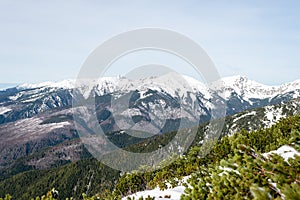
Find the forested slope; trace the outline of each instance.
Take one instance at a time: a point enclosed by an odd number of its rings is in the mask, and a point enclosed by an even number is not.
[[[99,189],[99,194],[90,199],[118,199],[134,193],[138,191],[149,190],[159,186],[162,190],[167,189],[171,186],[176,187],[181,178],[187,176],[191,177],[186,185],[186,189],[181,199],[239,199],[243,198],[250,199],[296,199],[299,197],[300,185],[300,157],[297,153],[300,149],[300,115],[295,115],[281,120],[276,124],[269,128],[248,132],[243,130],[231,136],[224,136],[214,147],[209,155],[203,158],[199,156],[201,153],[201,148],[197,146],[192,147],[187,155],[176,159],[172,164],[167,167],[151,172],[143,171],[126,174],[120,177],[114,186],[108,184],[106,189],[114,188],[111,193],[108,191],[104,194],[100,188],[89,188],[95,191]],[[101,177],[106,179],[119,176],[115,172],[110,172],[105,169],[95,161],[89,168],[83,160],[81,169],[77,171],[71,168],[68,170],[70,174],[69,178],[76,178],[76,173],[84,173],[87,177],[92,175],[92,167],[95,171],[102,169],[103,173],[94,174],[94,180],[101,184]],[[64,176],[54,171],[49,171],[45,175],[45,184],[39,184],[39,187],[44,187],[44,191],[51,189],[51,177],[58,179],[62,185],[65,181]],[[13,193],[20,188],[17,188],[13,191],[5,186],[8,182],[0,182],[1,194],[4,197],[4,192]],[[21,196],[24,199],[34,196],[34,192],[31,193],[27,192]],[[59,192],[59,199],[65,199],[63,190]],[[280,148],[285,153],[291,158],[280,154]],[[9,180],[14,182],[18,181],[18,176]],[[65,190],[75,189],[73,187],[64,187]],[[279,151],[272,153],[267,153],[275,150]],[[19,177],[20,179],[24,179],[24,175]],[[34,178],[27,182],[34,182]],[[81,190],[83,194],[87,190]],[[34,191],[35,187],[31,188]]]

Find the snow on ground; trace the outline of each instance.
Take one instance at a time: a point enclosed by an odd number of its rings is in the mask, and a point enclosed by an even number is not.
[[[138,192],[132,195],[128,196],[128,197],[136,199],[139,199],[140,197],[147,198],[148,196],[153,197],[158,200],[180,200],[180,197],[183,193],[185,189],[185,187],[183,186],[177,186],[177,187],[170,189],[169,189],[162,191],[158,188],[156,188],[152,190],[145,190],[147,191]],[[125,197],[121,199],[124,200],[128,199]],[[168,198],[169,197],[171,198]]]
[[[244,114],[234,119],[233,122],[235,122],[242,118],[243,118],[250,115],[256,115],[256,111],[251,111],[251,112]]]
[[[180,200],[180,196],[184,193],[185,187],[179,184],[179,186],[173,188],[167,189],[163,191],[158,188],[156,188],[152,190],[141,191],[123,198],[122,199],[122,200],[126,200],[127,198],[128,197],[138,199],[141,197],[147,198],[148,196],[153,197],[158,200]],[[292,147],[287,145],[283,145],[285,146],[282,146],[276,150],[266,153],[263,154],[264,157],[269,157],[269,155],[273,154],[277,154],[284,158],[284,159],[287,163],[289,158],[294,158],[295,154],[296,155],[300,156],[300,152],[299,152]],[[231,168],[226,167],[222,167],[220,166],[219,168],[224,171],[218,175],[221,176],[223,175],[223,173],[233,172],[239,174],[240,174],[238,171]],[[270,183],[272,186],[280,192],[277,187],[275,183]],[[182,182],[186,182],[187,178],[189,177],[185,177]]]
[[[0,107],[0,115],[2,115],[10,111],[11,111],[11,109],[6,107]]]
[[[240,175],[240,172],[231,168],[227,167],[218,166],[220,167],[218,168],[224,171],[220,173],[219,176],[222,176],[223,174],[227,174],[227,172],[233,172],[239,175]]]
[[[169,189],[163,190],[163,191],[158,188],[158,187],[152,190],[147,190],[139,192],[133,194],[122,198],[122,200],[126,200],[127,198],[128,197],[136,199],[139,199],[140,197],[147,198],[148,196],[153,197],[155,197],[156,200],[180,200],[181,195],[183,194],[186,187],[181,184],[186,183],[187,183],[187,180],[191,177],[189,176],[185,176],[180,182],[179,180],[179,185],[173,188],[168,184]]]
[[[17,94],[13,96],[9,96],[8,98],[13,101],[15,101],[22,96],[22,93],[17,93]]]
[[[66,121],[61,122],[57,123],[48,123],[42,124],[43,120],[37,117],[33,117],[35,118],[28,118],[19,120],[15,122],[7,123],[2,126],[5,134],[5,132],[9,133],[9,134],[6,139],[10,140],[11,139],[16,140],[16,138],[22,138],[27,141],[33,140],[33,138],[38,137],[46,133],[48,133],[54,130],[61,129],[65,127],[66,126],[70,126],[71,124],[70,122]]]
[[[265,112],[266,120],[264,120],[264,122],[266,126],[266,127],[270,127],[275,124],[282,118],[286,117],[287,116],[283,114],[282,107],[278,108],[276,108],[276,107],[272,105],[273,106],[268,106],[265,108]]]
[[[66,126],[71,125],[70,122],[67,121],[56,123],[45,124],[40,126],[45,126],[52,130],[52,129],[56,129],[63,128]]]
[[[263,154],[264,157],[267,157],[272,154],[277,154],[281,156],[287,163],[289,158],[294,158],[295,154],[296,155],[300,156],[300,152],[299,152],[292,147],[287,145],[283,145],[285,146],[282,146],[276,150],[266,153]]]
[[[271,182],[270,185],[282,196],[283,195],[280,189],[278,188],[276,183]]]

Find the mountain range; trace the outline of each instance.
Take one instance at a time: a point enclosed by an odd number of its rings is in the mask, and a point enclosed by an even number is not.
[[[121,148],[126,148],[144,141],[151,146],[152,139],[133,137],[127,134],[125,130],[133,128],[139,133],[154,136],[178,130],[180,123],[184,122],[184,128],[196,127],[207,122],[211,119],[211,112],[214,108],[214,101],[218,100],[225,105],[226,117],[222,135],[231,135],[236,132],[244,129],[249,131],[269,127],[283,117],[296,114],[300,111],[300,80],[278,86],[267,86],[248,79],[242,76],[227,77],[208,85],[186,76],[182,79],[176,79],[169,75],[162,77],[155,77],[133,80],[122,77],[106,77],[91,84],[79,84],[74,80],[66,80],[59,82],[48,82],[37,84],[23,84],[15,87],[0,91],[0,167],[1,181],[29,170],[41,170],[50,169],[92,157],[80,140],[78,133],[78,128],[74,123],[74,99],[79,95],[86,100],[90,98],[94,100],[95,109],[99,124],[111,141]],[[201,134],[195,141],[201,145]]]
[[[278,86],[268,86],[249,80],[245,77],[241,76],[236,76],[224,78],[210,85],[206,85],[199,81],[187,76],[180,80],[173,78],[170,74],[162,77],[152,77],[144,79],[133,80],[122,77],[107,77],[91,84],[87,83],[77,86],[75,80],[66,80],[59,82],[46,82],[38,84],[23,84],[15,87],[0,91],[0,124],[11,122],[21,119],[29,118],[49,110],[58,110],[69,109],[72,105],[72,99],[76,93],[75,91],[79,89],[85,99],[96,96],[96,102],[107,105],[113,100],[130,94],[130,108],[126,108],[128,113],[133,113],[137,111],[146,118],[147,114],[143,115],[142,106],[148,114],[161,109],[156,106],[164,106],[164,112],[168,113],[166,117],[176,119],[176,116],[170,116],[179,113],[171,110],[178,111],[179,107],[183,107],[181,117],[193,121],[194,116],[208,115],[212,105],[212,99],[217,98],[226,103],[226,115],[231,115],[246,110],[291,100],[300,96],[300,80],[298,80]],[[103,113],[103,107],[99,108]],[[122,116],[125,117],[125,111]]]
[[[227,77],[217,81],[208,86],[190,77],[174,78],[171,73],[161,77],[155,77],[133,80],[122,77],[106,77],[92,83],[85,83],[78,86],[75,80],[66,80],[59,82],[46,82],[38,84],[26,84],[0,91],[0,146],[2,154],[0,162],[0,168],[8,165],[11,161],[38,151],[46,146],[54,146],[63,143],[66,139],[70,140],[78,137],[73,118],[74,106],[74,98],[80,94],[85,99],[94,98],[97,118],[102,129],[113,138],[116,138],[114,133],[130,129],[142,132],[146,132],[152,135],[170,132],[178,129],[180,123],[185,125],[179,128],[195,127],[210,120],[212,111],[215,106],[214,100],[222,101],[226,107],[226,115],[233,115],[248,110],[288,102],[293,99],[300,98],[300,80],[278,86],[267,86],[248,79],[242,76]],[[116,144],[121,147],[141,141],[133,137],[122,135],[122,144]],[[271,114],[267,114],[269,121],[273,121]],[[68,154],[67,158],[72,160]]]

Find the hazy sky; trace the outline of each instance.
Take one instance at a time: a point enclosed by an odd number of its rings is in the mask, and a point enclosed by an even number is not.
[[[266,1],[207,1],[191,0],[187,1],[163,0],[150,0],[146,1],[140,0],[113,0],[109,1],[85,0],[44,1],[18,0],[0,0],[0,24],[1,28],[0,35],[0,83],[11,83],[38,82],[50,80],[58,80],[76,77],[82,64],[92,50],[104,41],[115,35],[128,30],[145,27],[157,27],[170,29],[186,35],[202,46],[215,63],[222,77],[240,74],[262,83],[269,84],[279,84],[300,78],[300,1],[276,1],[272,0]],[[118,74],[122,65],[120,65],[110,73]],[[123,63],[131,64],[129,59]],[[144,56],[136,56],[140,58]]]

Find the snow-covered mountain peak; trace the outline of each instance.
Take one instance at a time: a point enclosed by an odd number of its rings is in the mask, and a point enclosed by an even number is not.
[[[222,80],[227,83],[230,84],[234,84],[234,83],[247,81],[249,80],[246,76],[240,75],[235,75],[233,76],[223,77]]]
[[[181,76],[177,74],[169,73],[159,76],[152,76],[138,79],[122,77],[121,76],[115,77],[103,77],[98,80],[86,80],[76,81],[76,88],[80,89],[83,92],[85,97],[89,97],[88,93],[93,91],[97,93],[95,94],[101,95],[109,93],[117,92],[121,93],[138,90],[142,92],[150,89],[156,91],[169,93],[171,96],[184,95],[190,92],[199,93],[199,91],[206,93],[208,92],[207,88],[204,84],[197,80],[193,78],[186,76]]]
[[[29,83],[22,84],[16,87],[18,89],[30,89],[46,87],[55,88],[71,89],[74,88],[75,84],[75,80],[71,79],[68,79],[64,80],[56,82],[51,82],[49,81],[35,84]]]
[[[296,80],[292,82],[286,83],[278,87],[283,91],[281,92],[287,92],[292,91],[296,89],[300,89],[300,79],[299,79],[297,80]]]
[[[260,99],[271,98],[279,94],[286,92],[289,90],[291,91],[299,88],[300,87],[295,88],[296,84],[290,87],[291,82],[287,84],[287,86],[283,85],[279,86],[270,86],[259,83],[255,81],[251,80],[244,76],[234,76],[230,77],[226,77],[221,79],[222,82],[223,80],[223,86],[222,88],[218,88],[218,91],[222,92],[227,100],[234,93],[235,93],[240,96],[243,96],[244,100],[255,99]]]
[[[185,97],[188,92],[197,93],[202,93],[207,100],[210,97],[211,89],[218,91],[219,95],[227,99],[231,98],[232,95],[236,94],[249,102],[249,99],[259,99],[272,98],[283,93],[294,92],[295,96],[299,96],[300,86],[300,79],[295,81],[278,86],[268,86],[249,79],[247,77],[238,75],[238,76],[225,77],[214,83],[209,87],[200,81],[188,76],[180,76],[176,74],[169,73],[162,76],[156,77],[155,76],[138,79],[131,79],[119,76],[117,77],[104,77],[97,80],[86,80],[82,82],[70,79],[57,82],[45,82],[37,84],[24,84],[17,86],[17,89],[22,90],[40,88],[54,88],[71,89],[78,88],[83,92],[85,97],[88,97],[92,92],[96,92],[96,94],[101,95],[114,92],[125,92],[138,90],[141,91],[154,90],[167,93],[173,96]]]
[[[71,106],[74,99],[83,97],[87,99],[96,95],[101,97],[96,99],[106,101],[110,104],[109,98],[116,100],[125,100],[132,92],[133,101],[137,106],[127,112],[135,113],[136,109],[141,109],[139,112],[143,113],[142,108],[146,108],[157,116],[161,116],[160,111],[164,111],[174,118],[178,116],[177,110],[179,105],[184,107],[183,112],[187,119],[195,120],[196,118],[190,113],[197,113],[208,117],[210,110],[216,106],[218,102],[224,102],[227,104],[226,113],[230,115],[246,110],[287,101],[300,97],[300,80],[278,86],[267,86],[250,80],[243,76],[226,77],[218,81],[221,84],[215,84],[216,88],[211,85],[207,85],[195,79],[188,76],[175,76],[171,74],[165,74],[164,76],[143,78],[139,79],[132,79],[124,77],[105,77],[98,80],[66,80],[58,82],[46,82],[38,84],[24,84],[10,90],[0,92],[7,97],[0,99],[0,107],[3,107],[3,112],[0,111],[0,115],[5,116],[5,123],[17,118],[13,114],[17,115],[20,118],[30,117],[53,108],[61,108]],[[16,109],[18,111],[13,113]]]
[[[237,89],[254,88],[258,88],[271,89],[275,87],[273,86],[268,86],[257,82],[252,80],[249,80],[246,76],[242,76],[238,75],[239,76],[235,76],[225,77],[220,80],[222,80],[225,87],[231,87]]]

